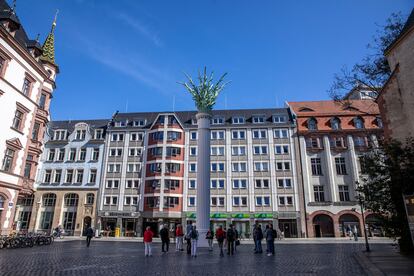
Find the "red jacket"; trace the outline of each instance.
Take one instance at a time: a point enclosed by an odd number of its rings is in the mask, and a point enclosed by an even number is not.
[[[144,233],[144,239],[143,237],[144,242],[152,242],[153,234],[154,233],[150,230],[146,230]]]
[[[224,239],[225,237],[225,233],[222,229],[218,228],[220,229],[217,229],[216,233],[216,237],[219,241],[219,239]]]
[[[180,237],[183,236],[183,231],[181,227],[180,227],[176,229],[176,237]]]

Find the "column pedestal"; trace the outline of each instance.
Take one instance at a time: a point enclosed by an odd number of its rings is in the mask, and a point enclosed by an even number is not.
[[[199,234],[198,247],[208,247],[208,242],[205,238],[206,234],[210,227],[210,123],[211,115],[206,113],[197,113],[196,117],[198,128],[198,140],[197,163],[197,187],[196,210],[196,226]]]

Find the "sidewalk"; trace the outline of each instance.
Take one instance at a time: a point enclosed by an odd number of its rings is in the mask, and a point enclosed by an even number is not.
[[[407,256],[402,254],[398,252],[398,246],[391,245],[385,250],[376,250],[369,252],[359,252],[356,257],[358,261],[368,275],[382,276],[383,275],[414,275],[414,255]]]
[[[349,240],[349,238],[288,238],[290,239],[276,240],[275,243],[278,244],[358,244],[365,243],[365,239],[361,238],[356,242],[353,240]],[[143,237],[117,237],[119,238],[111,237],[102,237],[100,238],[94,238],[94,241],[101,241],[103,242],[108,241],[131,242],[143,242]],[[370,238],[369,241],[370,243],[391,244],[395,243],[392,239],[384,238]],[[55,242],[61,242],[79,240],[84,240],[86,237],[70,236],[66,236],[62,239],[55,239]],[[245,240],[241,240],[241,244],[254,244],[253,240],[247,239]],[[161,240],[159,238],[155,238],[152,240],[156,243],[161,243]],[[171,242],[174,243],[175,239],[171,238]]]

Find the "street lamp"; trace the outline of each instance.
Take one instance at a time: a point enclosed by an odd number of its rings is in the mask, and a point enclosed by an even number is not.
[[[368,242],[368,238],[366,229],[365,224],[364,210],[363,203],[364,199],[361,193],[359,188],[361,187],[360,183],[358,181],[356,182],[358,189],[357,188],[358,194],[358,199],[361,210],[361,211],[363,226],[365,240],[366,252],[370,252],[370,247]]]

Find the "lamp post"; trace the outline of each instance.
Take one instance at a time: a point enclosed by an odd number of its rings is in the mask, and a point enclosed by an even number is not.
[[[361,187],[360,183],[358,181],[356,182],[358,189],[357,188],[358,194],[358,200],[360,205],[362,218],[363,227],[365,240],[366,252],[370,252],[370,248],[368,240],[367,232],[365,224],[364,209],[363,203],[364,199],[361,193],[359,188]]]

